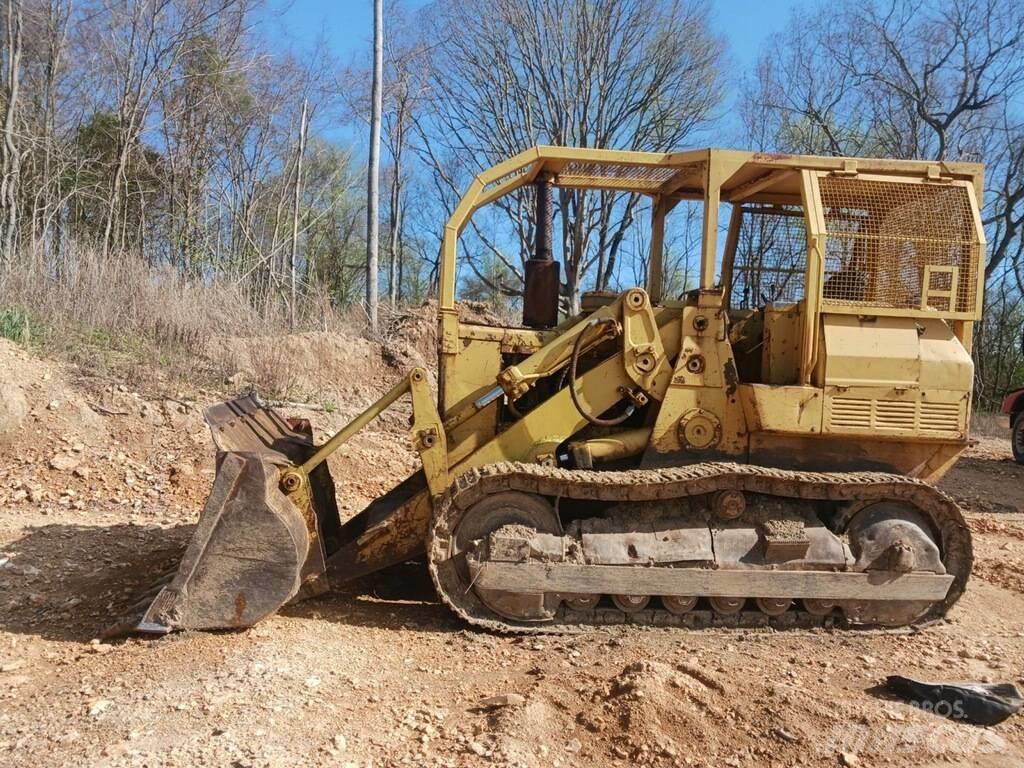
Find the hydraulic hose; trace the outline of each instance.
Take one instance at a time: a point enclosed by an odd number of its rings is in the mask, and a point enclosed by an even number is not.
[[[635,407],[631,402],[621,415],[613,418],[607,419],[592,415],[585,410],[579,400],[576,390],[577,364],[583,347],[583,340],[589,330],[596,325],[616,325],[616,319],[607,317],[602,319],[593,318],[577,337],[573,345],[569,368],[569,379],[568,386],[571,399],[577,410],[583,418],[591,424],[596,426],[611,427],[620,425],[634,413]]]

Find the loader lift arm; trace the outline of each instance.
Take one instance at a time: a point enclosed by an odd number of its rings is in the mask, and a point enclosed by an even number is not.
[[[306,502],[301,493],[308,484],[309,475],[336,451],[369,423],[380,415],[405,394],[411,394],[413,417],[410,433],[410,439],[420,455],[429,481],[432,476],[436,483],[447,479],[447,449],[446,438],[427,379],[427,372],[418,366],[392,387],[389,391],[321,445],[312,456],[300,465],[284,471],[281,477],[282,488],[298,505]],[[447,487],[446,483],[433,492],[438,495]]]

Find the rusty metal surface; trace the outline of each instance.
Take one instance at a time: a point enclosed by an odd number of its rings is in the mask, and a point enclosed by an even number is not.
[[[525,262],[523,305],[523,325],[534,328],[550,328],[558,324],[558,296],[560,276],[560,262],[538,259],[530,259]]]
[[[579,537],[587,562],[612,565],[617,564],[690,562],[713,562],[715,558],[711,532],[705,521],[666,518],[659,521],[637,524],[633,521],[620,518],[589,518],[578,522]]]
[[[108,634],[136,632],[161,633],[179,629],[235,628],[248,626],[273,613],[291,600],[321,593],[326,589],[325,557],[339,546],[340,529],[333,484],[325,463],[309,474],[309,484],[300,495],[287,496],[279,486],[280,469],[304,461],[314,450],[312,430],[307,420],[287,420],[249,395],[208,407],[203,413],[218,449],[216,478],[194,534],[174,574],[159,582]]]
[[[312,446],[311,435],[293,429],[289,423],[272,409],[263,405],[254,395],[250,394],[242,397],[208,406],[203,412],[203,417],[210,429],[215,446],[222,452],[262,453],[271,459],[275,454],[283,461],[294,460],[295,451]]]
[[[419,470],[386,494],[376,499],[361,512],[345,522],[340,531],[339,546],[327,559],[327,575],[332,585],[338,585],[416,556],[423,551],[432,511],[429,493],[423,471]]]
[[[253,453],[224,453],[212,491],[173,579],[148,602],[139,603],[137,616],[126,617],[118,626],[121,632],[165,633],[177,629],[238,628],[248,626],[275,612],[298,592],[302,583],[301,571],[311,544],[303,516],[277,488],[277,469],[267,458]]]

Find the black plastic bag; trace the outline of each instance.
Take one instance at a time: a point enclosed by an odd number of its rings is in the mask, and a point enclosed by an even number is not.
[[[1024,699],[1014,685],[1008,683],[990,684],[955,682],[924,682],[896,675],[887,677],[886,685],[888,690],[917,707],[951,719],[982,725],[994,725],[1014,714],[1024,706]]]

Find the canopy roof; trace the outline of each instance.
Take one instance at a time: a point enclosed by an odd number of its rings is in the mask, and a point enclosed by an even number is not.
[[[538,146],[524,152],[480,174],[476,180],[479,186],[473,208],[478,208],[534,180],[542,172],[550,173],[555,186],[570,188],[606,189],[679,199],[701,199],[705,197],[710,175],[721,179],[720,200],[724,202],[800,202],[800,171],[851,171],[913,177],[944,176],[972,181],[980,193],[981,164],[970,163],[829,157],[762,153],[710,148],[677,152],[659,153]],[[472,188],[465,197],[474,197]]]
[[[721,203],[800,204],[804,186],[802,174],[807,173],[896,177],[938,181],[954,179],[972,184],[978,201],[983,193],[983,165],[972,163],[790,155],[708,148],[664,153],[535,146],[477,175],[446,224],[442,249],[440,282],[442,311],[454,311],[457,239],[476,210],[534,181],[542,173],[550,174],[552,183],[557,187],[622,191],[652,196],[655,233],[652,237],[652,273],[660,272],[661,229],[664,216],[679,200],[705,200],[701,260],[701,285],[713,284],[717,246],[718,210]]]

